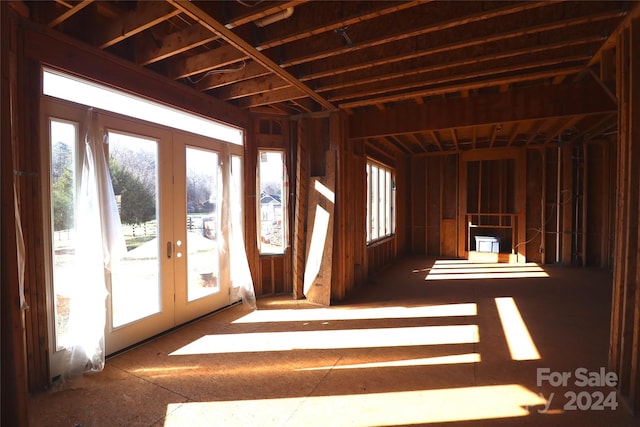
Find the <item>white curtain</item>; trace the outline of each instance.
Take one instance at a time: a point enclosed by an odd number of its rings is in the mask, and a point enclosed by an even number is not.
[[[224,188],[230,190],[224,192],[223,197],[231,202],[227,204],[230,210],[227,222],[228,226],[229,251],[231,296],[233,302],[241,299],[244,304],[256,310],[256,300],[254,287],[246,253],[243,235],[242,208],[241,189],[237,187],[236,183],[241,182],[241,179],[234,179],[234,174],[242,174],[239,170],[233,170],[230,165],[222,169],[226,175]],[[231,157],[228,155],[229,163],[231,163]]]
[[[108,161],[105,148],[108,142],[104,130],[100,127],[97,113],[89,108],[84,128],[84,149],[80,150],[82,154],[82,169],[77,200],[76,217],[76,234],[78,238],[76,247],[74,284],[70,300],[69,325],[69,340],[67,344],[67,363],[65,369],[65,378],[88,372],[100,371],[104,368],[105,358],[104,336],[106,319],[107,278],[113,264],[126,250],[125,242],[121,232],[120,220],[109,172]]]
[[[25,247],[22,229],[20,212],[18,202],[16,186],[14,181],[13,192],[14,190],[14,208],[16,235],[18,269],[19,289],[20,307],[23,311],[29,308],[25,298],[24,283],[25,267],[26,263],[25,258]]]

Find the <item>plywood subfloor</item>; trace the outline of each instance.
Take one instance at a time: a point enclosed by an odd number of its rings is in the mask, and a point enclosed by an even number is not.
[[[618,399],[618,409],[590,410],[587,400],[609,395],[612,388],[575,386],[575,369],[583,368],[592,373],[607,365],[611,274],[597,270],[529,266],[502,264],[498,267],[411,257],[380,274],[346,301],[327,309],[284,297],[260,299],[257,312],[238,305],[107,360],[105,371],[66,382],[60,389],[30,397],[30,422],[32,426],[346,426],[414,425],[479,426],[640,426]],[[496,298],[512,298],[541,358],[532,360],[513,360],[496,306]],[[566,386],[537,385],[538,368],[572,374]],[[571,393],[582,396],[575,410],[567,406]]]

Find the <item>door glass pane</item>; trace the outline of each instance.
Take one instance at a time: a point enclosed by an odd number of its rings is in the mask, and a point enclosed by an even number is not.
[[[187,235],[187,249],[188,283],[187,300],[191,301],[220,292],[219,273],[219,254],[218,250],[219,218],[220,209],[219,203],[219,169],[218,154],[214,152],[196,148],[188,147],[186,151]]]
[[[161,308],[160,267],[160,248],[158,236],[158,142],[152,139],[113,132],[109,132],[110,172],[127,247],[127,254],[112,267],[111,278],[112,312],[112,323],[115,328],[159,312]]]
[[[51,162],[51,195],[53,235],[53,283],[55,299],[55,326],[56,350],[62,349],[65,345],[68,329],[70,302],[70,298],[74,291],[70,288],[74,283],[74,263],[76,243],[75,224],[76,174],[76,146],[78,131],[78,124],[51,119],[50,124]]]
[[[242,181],[242,157],[233,155],[231,158],[231,181],[232,187],[231,192],[231,210],[232,220],[240,233],[242,233],[243,226],[243,221],[242,217],[243,213],[243,205],[242,196],[243,192]]]

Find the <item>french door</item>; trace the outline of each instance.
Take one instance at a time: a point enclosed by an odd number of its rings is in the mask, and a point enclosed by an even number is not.
[[[219,141],[108,113],[100,113],[99,121],[109,139],[105,148],[119,219],[118,233],[125,246],[105,274],[107,296],[104,313],[106,354],[110,354],[178,325],[230,304],[228,251],[220,246],[228,240],[222,222],[232,214],[228,201],[232,164],[239,168],[242,148]],[[51,365],[54,376],[60,369],[73,308],[82,304],[76,288],[84,286],[78,278],[77,259],[82,237],[76,234],[79,183],[84,146],[81,133],[87,119],[83,108],[60,101],[47,100],[44,104],[44,127],[50,151],[49,159],[51,202],[51,296],[52,337],[56,344],[52,349]]]

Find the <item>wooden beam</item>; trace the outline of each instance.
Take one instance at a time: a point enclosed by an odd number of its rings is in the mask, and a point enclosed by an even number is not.
[[[179,10],[166,3],[150,2],[139,2],[135,10],[126,13],[119,19],[105,28],[95,29],[94,32],[98,38],[96,44],[102,49],[109,47],[125,39],[152,27],[174,16],[181,14]]]
[[[244,66],[240,69],[231,73],[213,73],[201,78],[202,79],[195,84],[196,90],[205,91],[255,78],[269,75],[271,73],[260,64],[250,60],[243,62]]]
[[[48,27],[52,28],[58,25],[77,13],[84,8],[93,2],[93,0],[83,0],[78,3],[74,5],[68,10],[63,13],[56,18],[49,22]]]
[[[266,92],[260,93],[239,99],[238,102],[238,106],[242,108],[248,108],[291,100],[294,99],[307,98],[306,94],[302,92],[296,87],[291,86],[283,88],[276,89]]]
[[[173,79],[178,79],[217,69],[224,69],[229,66],[249,59],[249,56],[230,45],[226,45],[215,49],[186,57],[172,63],[168,67],[167,75]]]
[[[472,80],[479,82],[483,78],[490,76],[520,72],[527,72],[543,68],[580,62],[587,60],[589,56],[585,54],[574,54],[576,55],[553,58],[546,57],[536,60],[531,60],[531,56],[526,56],[523,63],[512,62],[507,65],[483,67],[471,66],[454,69],[444,70],[437,73],[422,70],[406,75],[389,74],[371,83],[363,84],[356,80],[341,90],[333,89],[328,99],[333,102],[362,97],[391,93],[397,91],[405,91],[425,86],[426,81],[430,87]],[[463,99],[468,97],[470,89],[478,88],[472,85],[468,85],[461,89]],[[321,93],[326,92],[325,87],[320,87],[315,90]],[[490,85],[498,85],[502,82],[494,82]]]
[[[410,92],[401,93],[382,96],[375,98],[345,102],[338,105],[342,108],[351,108],[367,106],[376,103],[400,102],[422,96],[444,95],[451,92],[455,92],[466,88],[471,89],[477,89],[497,86],[504,84],[519,83],[544,79],[555,77],[559,75],[567,75],[574,74],[579,71],[580,66],[568,66],[556,68],[551,70],[535,71],[528,73],[515,75],[515,76],[491,78],[465,82],[454,81],[444,86],[429,87]]]
[[[147,65],[179,54],[218,39],[218,36],[202,26],[195,24],[183,30],[172,33],[163,38],[158,42],[150,38],[136,44],[135,49],[135,62],[140,65]]]
[[[313,35],[324,33],[330,33],[336,30],[377,18],[422,4],[433,0],[415,0],[399,2],[395,1],[384,1],[378,0],[372,4],[365,14],[356,8],[350,15],[345,16],[344,6],[331,8],[321,2],[312,2],[297,14],[293,22],[288,22],[284,27],[288,30],[277,29],[269,32],[270,28],[266,28],[264,39],[255,46],[258,50],[265,50],[307,38]],[[319,14],[323,14],[323,20],[315,19]],[[299,18],[300,13],[305,15]],[[291,3],[291,7],[296,6]]]
[[[249,80],[243,81],[242,83],[226,86],[215,91],[215,96],[223,100],[231,100],[266,92],[277,89],[285,88],[291,86],[290,84],[279,77],[275,75],[268,75]]]
[[[361,28],[362,33],[370,36],[361,38],[354,46],[341,45],[337,47],[335,43],[319,43],[325,47],[319,49],[315,49],[311,52],[304,45],[305,41],[301,40],[289,46],[287,57],[282,58],[281,63],[285,68],[313,61],[317,61],[352,51],[380,46],[411,37],[416,37],[458,27],[462,24],[470,24],[517,13],[526,10],[546,6],[549,2],[538,2],[526,3],[522,2],[514,5],[503,6],[492,9],[474,9],[472,13],[460,16],[459,9],[451,9],[451,17],[437,23],[426,19],[418,25],[413,24],[417,13],[427,16],[431,11],[427,8],[411,8],[405,11],[405,16],[394,14],[387,22],[371,21],[367,27]],[[497,37],[514,37],[512,30]],[[486,43],[493,41],[492,37],[485,34],[483,38]],[[435,2],[433,7],[442,7]],[[567,25],[570,20],[565,20],[563,25]],[[522,33],[528,31],[523,29]]]
[[[351,62],[343,64],[320,64],[300,77],[301,81],[340,76],[349,73],[368,69],[373,71],[365,77],[360,77],[356,82],[360,84],[378,81],[382,78],[402,77],[428,71],[435,71],[504,59],[565,48],[575,48],[587,44],[593,44],[601,41],[601,36],[586,35],[577,38],[552,42],[545,44],[527,45],[507,51],[497,47],[490,50],[486,49],[489,53],[473,54],[467,56],[462,54],[459,49],[451,49],[440,52],[431,50],[396,53],[390,56],[378,57],[361,62]],[[374,72],[382,66],[388,66],[395,63],[411,61],[415,64],[411,69],[404,68],[396,72],[388,71],[381,76]],[[341,80],[335,79],[330,79],[319,88],[323,90],[331,90],[349,85],[354,79],[344,76]],[[453,51],[460,52],[463,59],[456,59],[452,61],[449,56],[443,55]],[[508,85],[500,88],[504,91],[508,90]]]
[[[315,101],[312,100],[308,98],[296,98],[298,99],[293,99],[289,100],[290,102],[306,113],[313,113],[315,109]]]
[[[186,14],[227,41],[227,42],[265,67],[317,102],[323,107],[329,110],[338,110],[335,106],[301,82],[265,55],[260,52],[240,37],[227,28],[222,24],[214,19],[192,2],[180,0],[167,0],[167,1]]]
[[[607,112],[615,112],[617,107],[595,82],[588,81],[554,86],[547,86],[543,92],[537,87],[514,89],[510,92],[485,94],[472,97],[435,101],[420,105],[407,105],[388,109],[383,112],[371,111],[353,114],[350,118],[350,138],[363,138],[403,133],[414,133],[423,131],[468,126],[577,115],[583,115]]]

